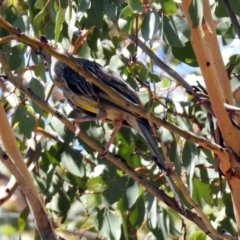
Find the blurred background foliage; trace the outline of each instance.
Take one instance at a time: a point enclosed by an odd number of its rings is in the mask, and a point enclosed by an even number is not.
[[[203,84],[197,62],[190,41],[190,30],[179,4],[180,1],[168,0],[76,0],[72,1],[62,0],[54,1],[37,0],[6,0],[1,2],[0,13],[2,17],[25,34],[37,38],[41,35],[45,35],[55,44],[59,43],[69,50],[74,49],[76,55],[93,60],[116,71],[138,92],[146,108],[175,125],[211,140],[210,132],[206,111],[194,98],[186,94],[183,88],[166,73],[153,63],[152,59],[132,42],[127,37],[136,33],[154,53],[183,77],[193,86],[198,81]],[[30,147],[34,145],[36,149],[29,160],[35,165],[32,171],[32,175],[44,202],[48,214],[59,234],[64,239],[207,239],[206,235],[193,224],[169,208],[106,159],[102,158],[80,139],[76,139],[73,133],[65,129],[64,125],[50,114],[44,111],[7,82],[1,85],[1,100],[4,105],[23,156],[27,156]],[[176,171],[186,184],[192,197],[217,229],[225,229],[234,235],[236,227],[231,201],[230,191],[224,180],[221,193],[219,174],[214,170],[212,153],[205,149],[198,148],[195,143],[186,140],[161,127],[158,132],[167,148],[170,159],[175,166]],[[28,46],[14,40],[2,43],[0,47],[6,58],[13,73],[40,98],[44,99],[48,96],[50,80],[48,72],[43,62]],[[147,158],[148,150],[137,133],[133,129],[121,128],[111,147],[111,152],[120,155],[131,167],[172,196],[169,188],[155,164]],[[1,239],[25,239],[32,239],[35,234],[34,224],[23,196],[20,190],[1,208],[0,217],[0,233]],[[235,33],[221,0],[210,1],[218,35],[226,67],[238,60],[239,40],[235,38]],[[113,124],[102,122],[81,123],[81,130],[104,145],[109,136]],[[60,90],[55,88],[48,100],[54,107],[67,116],[77,116],[65,100]],[[8,171],[1,168],[1,185],[4,187],[9,177]],[[238,0],[231,2],[234,12],[239,15],[240,4]],[[231,83],[234,91],[238,83],[238,78],[232,78]],[[8,32],[0,27],[0,38],[8,36]],[[239,73],[239,66],[235,65],[234,72]],[[152,90],[152,96],[149,95],[146,85]]]

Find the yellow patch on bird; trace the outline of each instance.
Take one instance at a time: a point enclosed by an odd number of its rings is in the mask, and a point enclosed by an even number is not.
[[[97,105],[98,106],[97,102],[95,102],[95,101],[88,98],[76,96],[72,96],[71,100],[73,104],[74,104],[80,108],[96,114],[98,113],[98,109]]]

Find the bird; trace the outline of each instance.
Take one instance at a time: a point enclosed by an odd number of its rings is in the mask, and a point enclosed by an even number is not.
[[[42,49],[34,51],[43,58],[46,62],[49,70],[50,76],[55,85],[60,88],[74,111],[78,112],[85,113],[86,117],[81,119],[75,119],[75,125],[85,121],[106,120],[111,120],[114,124],[114,128],[107,143],[104,145],[106,152],[109,148],[119,130],[123,124],[131,127],[139,133],[148,147],[156,164],[162,172],[174,195],[176,201],[180,209],[184,212],[184,206],[181,200],[178,189],[173,179],[169,173],[169,168],[165,163],[164,159],[158,148],[157,140],[152,135],[152,130],[147,120],[139,116],[130,109],[124,108],[110,98],[111,96],[76,72],[66,64],[55,57],[50,55]],[[70,55],[66,49],[59,45],[56,50],[68,57],[76,63],[82,68],[110,87],[124,98],[137,105],[143,107],[143,105],[137,93],[122,77],[110,69],[102,66],[94,61]]]

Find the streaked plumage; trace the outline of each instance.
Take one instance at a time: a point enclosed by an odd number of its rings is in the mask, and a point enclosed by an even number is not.
[[[39,54],[47,61],[49,68],[50,75],[55,84],[61,89],[62,89],[65,96],[67,98],[74,110],[79,111],[84,111],[88,117],[88,119],[96,119],[100,112],[105,113],[108,119],[114,122],[120,121],[124,121],[137,131],[142,136],[154,157],[155,162],[162,171],[170,187],[174,194],[179,206],[184,209],[179,196],[177,188],[172,178],[168,174],[168,168],[165,163],[163,158],[158,149],[157,143],[152,136],[149,124],[146,120],[139,117],[129,109],[123,108],[113,101],[109,95],[77,73],[65,64],[54,57],[49,56],[46,52],[39,50]],[[64,50],[60,50],[60,52],[66,55],[78,64],[84,69],[106,84],[121,95],[123,97],[135,104],[142,106],[142,104],[137,94],[121,77],[112,71],[99,65],[98,63],[90,61],[86,59],[71,56]]]

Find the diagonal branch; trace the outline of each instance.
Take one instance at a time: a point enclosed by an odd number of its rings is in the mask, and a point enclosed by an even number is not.
[[[33,214],[39,234],[41,237],[41,239],[53,239],[51,240],[57,239],[50,222],[45,212],[42,204],[39,198],[38,198],[32,193],[32,189],[29,187],[29,183],[14,163],[4,151],[0,148],[0,158],[1,160],[4,164],[10,171],[13,174],[27,199],[30,208]]]
[[[7,155],[0,147],[0,158],[14,176],[24,193],[27,199],[32,212],[34,216],[37,228],[42,239],[56,239],[56,237],[50,222],[47,217],[42,203],[36,188],[31,177],[29,172],[23,160],[22,155],[17,145],[15,137],[6,115],[3,107],[0,102],[0,114],[1,118],[0,133],[1,140],[4,147],[7,153]]]
[[[238,36],[239,39],[240,37],[240,26],[236,16],[231,7],[230,1],[228,0],[223,0],[223,4],[224,4],[227,11],[231,20],[233,27]]]
[[[189,9],[192,2],[191,0],[186,0],[182,2],[183,11],[191,28],[191,42],[200,67],[202,72],[209,97],[215,116],[226,146],[234,151],[234,152],[239,153],[240,145],[240,135],[236,128],[233,124],[225,107],[224,102],[230,103],[233,106],[233,98],[229,80],[227,74],[223,61],[216,35],[211,9],[208,1],[205,1],[203,5],[203,13],[204,21],[200,22],[198,26],[194,28],[189,13]],[[235,216],[238,227],[238,231],[240,234],[240,194],[239,190],[240,182],[240,163],[235,159],[233,155],[230,155],[224,159],[220,159],[220,169],[222,170],[222,166],[226,165],[230,170],[222,171],[231,189],[232,198],[235,212]],[[235,116],[234,120],[238,120]]]
[[[175,71],[164,62],[149,48],[138,38],[138,44],[141,49],[146,53],[155,64],[165,72],[168,74],[176,81],[182,86],[186,89],[187,92],[191,94],[193,90],[191,85],[187,82]],[[129,37],[132,41],[136,41],[136,36],[134,35],[129,36]]]

